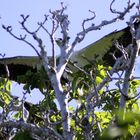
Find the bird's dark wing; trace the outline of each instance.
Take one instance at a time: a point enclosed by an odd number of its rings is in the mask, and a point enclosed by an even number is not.
[[[35,72],[37,71],[37,67],[39,66],[41,61],[39,59],[37,56],[16,56],[18,57],[14,57],[4,58],[0,59],[0,75],[1,77],[5,77],[7,76],[7,72],[9,72],[9,78],[12,80],[17,81],[17,76],[23,75],[27,74],[25,73],[30,70],[30,71]],[[8,67],[8,71],[6,70],[6,66]]]

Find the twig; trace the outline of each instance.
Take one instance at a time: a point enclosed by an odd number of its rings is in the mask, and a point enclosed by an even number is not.
[[[25,42],[27,44],[32,48],[33,48],[33,49],[37,54],[40,58],[41,58],[41,57],[37,49],[36,48],[36,47],[26,40],[26,35],[22,36],[21,34],[20,37],[19,37],[12,33],[12,27],[11,26],[7,26],[7,27],[4,25],[2,25],[3,29],[4,29],[12,36],[18,40]]]
[[[122,15],[122,20],[123,18],[123,14],[125,13],[121,12],[117,11],[117,10],[112,8],[113,4],[114,4],[115,0],[112,0],[112,1],[110,5],[110,11],[115,14]],[[128,8],[130,5],[130,0],[128,0],[127,5],[128,3]],[[129,8],[128,11],[129,13]]]
[[[85,21],[84,19],[82,23],[83,33],[85,30],[85,23],[89,21],[93,21],[91,20],[95,19],[96,15],[95,12],[94,12],[90,10],[88,11],[91,12],[93,15],[93,17],[85,19]],[[80,39],[83,40],[85,36],[85,35]]]
[[[21,16],[23,20],[22,21],[21,23],[19,20],[19,22],[23,28],[27,33],[32,35],[34,33],[30,31],[26,28],[25,23],[29,17],[29,15],[25,16],[23,14],[19,15]]]
[[[43,22],[38,22],[39,27],[37,28],[35,32],[37,33],[46,22],[48,19],[48,15],[44,15],[45,18]]]
[[[135,4],[135,3],[130,4],[130,2],[128,2],[128,4],[126,8],[125,7],[123,12],[120,12],[120,14],[114,18],[110,20],[106,20],[102,21],[99,25],[96,25],[92,24],[94,25],[87,28],[84,28],[84,30],[78,33],[75,39],[72,44],[71,50],[70,50],[69,54],[71,54],[71,53],[76,45],[76,44],[81,42],[84,38],[85,34],[86,34],[91,31],[96,30],[102,29],[100,28],[103,27],[103,26],[111,24],[117,21],[118,19],[123,20],[124,16],[128,13],[130,9],[132,9]]]
[[[56,136],[58,139],[63,140],[64,140],[64,138],[54,130],[53,129],[53,128],[46,127],[44,128],[36,126],[32,124],[21,122],[22,121],[17,122],[10,120],[8,121],[6,121],[0,122],[0,126],[3,127],[11,127],[25,130],[36,134],[43,137],[43,136],[47,137],[51,135],[52,136]]]

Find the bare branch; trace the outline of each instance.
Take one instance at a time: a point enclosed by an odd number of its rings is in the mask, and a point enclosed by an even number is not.
[[[128,60],[128,55],[129,57],[128,53],[124,47],[118,43],[118,40],[117,42],[116,40],[114,44],[117,49],[121,52],[124,57],[125,60]]]
[[[12,36],[18,40],[22,41],[29,45],[30,47],[31,45],[31,49],[32,47],[34,51],[35,49],[35,51],[40,58],[41,58],[39,53],[35,46],[34,46],[29,42],[26,40],[26,35],[22,36],[21,34],[20,37],[19,37],[12,33],[12,27],[11,26],[7,26],[7,27],[4,25],[2,25],[3,29],[4,29]]]
[[[111,24],[117,21],[118,20],[123,20],[124,16],[128,13],[130,9],[132,9],[135,4],[135,3],[130,4],[128,1],[128,4],[126,8],[124,8],[124,11],[119,13],[119,15],[114,18],[110,20],[105,20],[103,21],[98,25],[91,24],[93,25],[87,28],[84,28],[84,30],[78,33],[75,39],[72,44],[71,51],[68,53],[72,54],[71,53],[73,50],[76,44],[81,42],[84,38],[85,34],[86,34],[91,31],[96,30],[98,30],[102,28],[103,26]],[[114,3],[114,0],[113,1]]]
[[[84,20],[83,21],[82,26],[84,32],[85,30],[85,26],[86,22],[91,21],[94,19],[95,19],[96,15],[95,12],[94,12],[90,10],[88,11],[90,12],[94,15],[92,16],[94,17],[88,18]],[[84,36],[80,39],[83,40],[85,36]]]
[[[26,28],[25,23],[29,17],[29,15],[25,16],[23,14],[19,15],[21,16],[23,20],[21,21],[23,22],[19,22],[25,31],[29,34],[33,34],[34,33],[30,31]]]
[[[133,48],[134,46],[132,53],[131,51],[130,61],[129,59],[130,63],[129,61],[129,67],[126,68],[125,77],[124,75],[124,80],[123,84],[122,91],[123,94],[121,95],[120,104],[120,109],[125,109],[126,100],[125,96],[126,98],[128,96],[128,92],[129,88],[130,80],[131,79],[134,68],[135,61],[139,51],[139,42],[138,44],[134,44]],[[135,41],[134,43],[136,43]]]
[[[97,85],[96,89],[97,91],[96,92],[102,89],[106,83],[112,80],[110,77],[116,72],[117,72],[123,59],[123,57],[121,57],[117,59],[116,62],[113,67],[109,72],[109,73],[103,80],[99,85]],[[87,102],[90,101],[91,98],[96,94],[94,90],[90,93],[93,93],[91,94],[87,97]]]
[[[95,25],[86,29],[85,32],[88,33],[89,31],[101,29],[101,27],[106,26],[104,25],[113,24],[111,23],[116,22],[116,20],[120,19],[121,21],[123,17],[127,14],[130,9],[132,9],[135,3],[130,4],[132,5],[128,5],[127,9],[126,7],[125,9],[122,13],[121,11],[121,15],[120,13],[119,16],[118,16],[113,19],[108,21],[106,20],[102,22],[100,22],[102,23],[96,26]],[[78,34],[78,35],[82,35],[84,33],[81,32],[79,33]]]
[[[114,14],[122,15],[122,18],[120,15],[120,19],[123,20],[124,16],[123,17],[124,13],[125,12],[120,12],[115,9],[112,8],[113,4],[114,4],[115,0],[113,0],[110,5],[110,11]],[[126,3],[128,4],[127,7],[128,7],[132,6],[130,4],[130,0]],[[129,8],[128,11],[126,12],[129,12]],[[126,8],[125,7],[125,9],[126,9]]]
[[[55,137],[61,140],[64,140],[64,138],[54,130],[53,129],[53,128],[46,127],[44,128],[36,126],[32,124],[21,122],[22,121],[17,122],[10,120],[8,121],[6,121],[0,122],[0,126],[3,127],[11,127],[25,130],[36,134],[43,137],[47,137],[51,135],[52,136],[55,138]]]
[[[44,17],[45,17],[43,22],[38,22],[39,27],[34,31],[30,32],[32,31],[28,31],[30,30],[25,26],[25,22],[26,24],[28,17],[29,19],[29,15],[25,16],[22,14],[21,13],[22,21],[18,23],[22,24],[21,25],[24,31],[25,30],[28,34],[33,35],[33,34],[38,32],[42,26],[43,25],[45,24],[48,19],[48,15],[44,15]]]
[[[48,20],[48,16],[50,15],[44,15],[45,18],[43,22],[38,22],[39,27],[37,28],[35,32],[37,33],[42,27],[46,22]]]

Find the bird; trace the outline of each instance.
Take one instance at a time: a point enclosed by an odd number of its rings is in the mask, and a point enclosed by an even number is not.
[[[89,61],[92,61],[96,59],[97,61],[101,62],[105,65],[109,66],[113,66],[115,62],[112,55],[110,55],[112,51],[112,54],[116,48],[113,42],[117,40],[119,43],[125,47],[132,42],[132,36],[130,31],[130,27],[129,26],[127,27],[122,29],[118,31],[111,32],[95,42],[87,46],[80,50],[73,52],[68,63],[67,67],[71,68],[71,71],[74,71],[75,68],[73,67],[72,63],[76,63],[78,66],[82,68],[88,64],[89,64]],[[16,57],[0,58],[0,77],[6,77],[6,73],[5,64],[6,66],[7,64],[10,75],[9,73],[9,79],[14,81],[18,82],[18,76],[24,75],[29,71],[36,73],[40,67],[41,61],[38,56],[14,56]],[[120,53],[118,49],[115,54],[116,57],[120,57],[121,55],[121,51]],[[50,57],[49,57],[50,59],[52,58]]]

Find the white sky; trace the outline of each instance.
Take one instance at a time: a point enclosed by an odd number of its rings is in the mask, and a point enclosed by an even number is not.
[[[36,26],[38,21],[43,21],[44,15],[44,14],[48,14],[49,9],[50,9],[54,10],[59,8],[60,6],[60,0],[10,0],[1,0],[0,3],[0,14],[1,18],[0,20],[0,24],[11,25],[13,28],[13,32],[18,35],[22,34],[24,33],[20,26],[18,22],[22,20],[21,19],[20,14],[30,15],[29,22],[26,24],[28,25],[30,29],[35,29]],[[81,24],[83,20],[92,16],[92,14],[88,12],[89,9],[96,12],[96,18],[93,22],[93,23],[98,24],[103,20],[109,20],[116,16],[110,13],[109,8],[111,0],[64,0],[64,3],[69,6],[66,12],[67,12],[69,16],[70,22],[70,28],[69,32],[71,37],[71,42],[73,41],[77,33],[81,31]],[[0,53],[5,53],[8,58],[8,56],[25,55],[36,55],[34,51],[26,44],[17,40],[12,37],[5,31],[0,27],[0,36],[1,38]],[[125,22],[129,20],[130,14],[132,15],[132,14],[136,13],[136,8],[133,8],[132,13],[131,11],[129,15],[126,16],[125,21],[119,21],[116,23],[105,27],[100,31],[94,31],[88,34],[83,42],[74,49],[78,50],[94,42],[102,37],[107,34],[117,29],[125,28],[126,24]],[[123,0],[116,0],[114,7],[116,7],[116,9],[123,10],[123,9],[127,2],[127,0],[121,1]],[[47,35],[43,33],[42,31],[40,35],[45,41],[45,45],[48,46],[49,42]],[[14,85],[13,89],[16,94],[17,90]],[[138,3],[138,0],[131,0],[134,2]],[[48,22],[46,27],[50,28],[50,26]],[[47,49],[50,54],[50,52],[49,47]],[[34,41],[29,38],[29,41]]]

